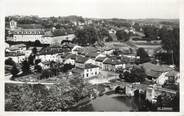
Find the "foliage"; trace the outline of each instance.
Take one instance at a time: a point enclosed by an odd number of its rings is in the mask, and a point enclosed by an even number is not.
[[[143,49],[145,48],[138,48],[137,52],[137,56],[140,56],[140,63],[144,63],[150,61],[150,59],[148,53]]]
[[[145,35],[145,39],[146,37],[147,41],[155,40],[159,39],[157,38],[159,34],[159,29],[154,26],[150,25],[146,25],[148,26],[143,26],[143,31]]]
[[[25,59],[22,63],[22,67],[21,67],[23,74],[27,74],[31,72],[30,69],[30,65],[28,61],[26,60]]]
[[[15,77],[19,72],[18,67],[17,69],[16,65],[14,65],[11,70],[12,71],[10,71],[13,77]]]
[[[13,66],[17,64],[12,60],[14,59],[11,58],[9,58],[5,60],[5,64],[8,65],[12,65]]]
[[[173,30],[169,30],[165,28],[164,28],[160,30],[160,37],[162,41],[162,48],[166,50],[167,50],[168,54],[172,54],[169,56],[173,57],[171,56],[173,55],[174,64],[178,67],[179,67],[180,61],[180,52],[179,48],[180,46],[179,41],[180,43],[179,38],[179,28],[174,28]],[[167,59],[168,58],[164,59],[167,63]]]
[[[34,55],[36,54],[30,54],[29,58],[28,56],[28,61],[29,65],[34,65],[34,61],[36,56]]]
[[[70,70],[75,67],[74,65],[70,64],[64,64],[63,68],[62,66],[62,71],[64,72],[68,72],[66,71]]]
[[[99,36],[99,35],[96,29],[92,26],[85,26],[85,27],[81,29],[77,29],[75,33],[76,37],[75,42],[79,44],[80,45],[89,45],[94,44],[97,40],[98,42]]]
[[[42,71],[42,67],[39,65],[35,65],[34,68],[36,72],[41,73]]]
[[[120,41],[128,41],[130,36],[128,33],[122,30],[118,30],[116,33],[117,39]]]
[[[56,29],[52,32],[54,36],[62,36],[66,34],[66,31],[63,29]]]
[[[80,81],[75,84],[71,83],[66,80],[62,80],[57,83],[59,84],[50,85],[32,84],[25,84],[21,85],[13,84],[5,84],[5,111],[65,111],[69,110],[69,108],[73,107],[79,100],[83,98],[87,95],[89,94],[87,89],[80,85],[81,83],[83,86],[83,82]],[[80,86],[82,88],[77,88]],[[77,87],[76,85],[77,83]]]
[[[145,71],[144,73],[144,69],[135,67],[130,71],[132,72],[125,71],[123,74],[125,81],[130,82],[143,82],[145,80],[146,76]]]

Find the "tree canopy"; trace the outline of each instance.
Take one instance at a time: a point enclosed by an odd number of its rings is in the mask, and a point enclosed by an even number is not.
[[[137,56],[140,56],[140,63],[144,63],[150,61],[150,59],[148,54],[145,50],[144,48],[138,48],[137,52]]]

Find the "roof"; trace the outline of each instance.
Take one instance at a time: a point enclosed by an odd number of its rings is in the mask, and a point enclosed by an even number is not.
[[[96,61],[103,62],[106,57],[98,57],[94,60]]]
[[[21,53],[10,52],[6,52],[5,55],[5,57],[14,56],[25,56],[25,54]]]
[[[27,47],[26,46],[25,44],[19,44],[15,45],[12,46],[8,48],[11,50],[18,50],[23,47]]]
[[[95,52],[90,53],[92,52],[88,53],[87,52],[86,56],[92,58],[96,58],[97,54],[98,55],[100,54]]]
[[[82,53],[80,53],[85,55],[89,53],[94,53],[98,51],[99,50],[95,47],[87,46],[89,47],[84,47]]]
[[[20,27],[24,29],[40,29],[44,27],[40,24],[18,24],[18,27]]]
[[[85,64],[85,69],[97,68],[98,66],[91,64]]]
[[[84,63],[89,59],[83,56],[79,55],[78,55],[76,58],[76,63]]]
[[[178,74],[180,73],[174,70],[171,71],[170,71],[164,76],[170,77],[174,77]]]
[[[64,58],[66,59],[70,59],[68,58],[75,59],[76,59],[77,55],[75,54],[69,54]]]
[[[75,68],[72,69],[72,72],[75,73],[81,74],[84,70],[80,68],[75,67]]]
[[[108,58],[106,59],[105,59],[103,63],[106,64],[116,65],[124,63],[121,61],[122,60],[112,58]]]
[[[63,51],[61,47],[59,46],[48,46],[50,47],[45,47],[41,49],[39,53],[40,55],[51,54],[62,53]]]
[[[156,78],[160,76],[163,72],[165,72],[173,70],[173,69],[166,65],[157,65],[147,62],[149,63],[145,63],[141,64],[141,65],[145,71],[146,75],[149,76]]]
[[[16,35],[44,35],[44,30],[42,29],[15,29],[14,31],[13,29],[13,34]]]

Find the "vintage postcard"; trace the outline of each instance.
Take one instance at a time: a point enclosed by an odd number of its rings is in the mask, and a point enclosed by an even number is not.
[[[5,47],[1,49],[2,53],[3,64],[1,68],[4,71],[0,78],[3,78],[3,98],[2,102],[4,115],[23,112],[36,112],[69,113],[73,112],[77,113],[82,112],[118,112],[120,116],[128,112],[132,113],[149,112],[149,116],[153,112],[168,112],[167,115],[181,115],[182,110],[181,99],[183,97],[181,84],[182,76],[180,75],[182,71],[181,66],[180,56],[182,44],[180,33],[181,33],[181,11],[183,2],[178,0],[3,0],[2,18],[3,22],[1,44]]]

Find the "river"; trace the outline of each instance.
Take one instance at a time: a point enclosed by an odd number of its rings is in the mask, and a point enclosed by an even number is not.
[[[74,109],[73,111],[97,111],[101,112],[106,111],[115,111],[119,112],[123,111],[127,112],[125,111],[137,111],[137,107],[133,101],[133,98],[128,97],[124,95],[115,94],[107,95],[106,94],[93,100],[89,103],[87,105],[81,106],[79,107]]]

